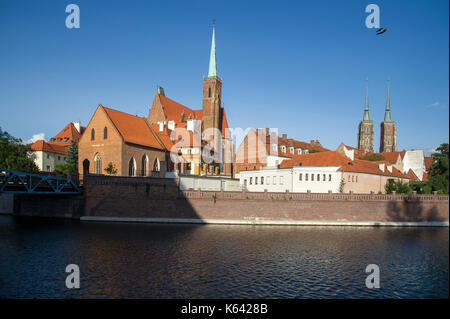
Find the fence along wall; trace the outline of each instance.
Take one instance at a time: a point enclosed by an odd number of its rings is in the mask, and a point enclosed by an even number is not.
[[[129,221],[210,223],[249,224],[281,224],[294,225],[298,224],[325,225],[409,225],[448,226],[449,216],[449,195],[408,195],[344,194],[282,193],[234,191],[221,191],[179,190],[177,179],[87,176],[84,185],[86,206],[83,220],[106,220]]]

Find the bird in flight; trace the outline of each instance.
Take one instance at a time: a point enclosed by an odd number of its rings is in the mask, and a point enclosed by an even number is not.
[[[385,32],[386,32],[387,29],[385,28],[379,28],[377,31],[377,35],[379,35]]]

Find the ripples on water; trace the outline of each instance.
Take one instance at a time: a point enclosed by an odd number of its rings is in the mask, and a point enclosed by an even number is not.
[[[95,223],[65,221],[37,221],[17,220],[9,216],[0,216],[0,298],[248,298],[449,298],[449,228],[396,228],[340,227],[185,225]],[[81,274],[81,288],[70,290],[65,287],[65,266],[72,263],[79,265]],[[365,267],[372,262],[380,266],[381,288],[369,290],[365,286]]]

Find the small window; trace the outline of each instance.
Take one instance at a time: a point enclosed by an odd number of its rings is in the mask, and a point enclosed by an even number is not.
[[[283,176],[280,176],[280,185],[283,185],[284,181],[284,180]]]
[[[355,182],[358,182],[358,176],[355,176]]]
[[[299,176],[299,181],[302,181],[302,173],[300,173]]]
[[[304,150],[305,155],[306,154],[309,154],[309,150]]]
[[[302,154],[302,152],[301,148],[298,148],[297,150],[297,154],[300,155]]]
[[[329,181],[333,180],[332,179],[332,175],[330,173],[329,175]]]
[[[320,174],[317,174],[317,181],[320,181]]]
[[[50,167],[51,166],[47,165],[47,171],[50,171]]]
[[[211,95],[211,87],[209,87],[208,90],[208,96],[210,99]]]
[[[61,160],[61,156],[58,156],[58,160]]]
[[[269,185],[270,185],[270,178],[268,175],[266,178],[266,184]]]
[[[108,132],[107,127],[104,127],[104,139],[107,139]]]
[[[60,141],[63,139],[59,138],[57,140],[58,142],[62,142]]]
[[[258,177],[255,177],[255,185],[259,184],[258,183]]]
[[[95,140],[95,131],[93,127],[91,130],[91,140]]]
[[[66,161],[66,157],[64,157],[64,161]]]
[[[294,154],[294,147],[290,147],[289,149],[291,154]]]
[[[281,152],[285,153],[286,151],[286,146],[282,145],[281,147],[280,145]]]
[[[308,181],[308,173],[306,173],[305,176],[305,181]]]
[[[252,185],[252,177],[250,177],[249,182],[250,185]]]
[[[64,138],[64,142],[66,142],[70,139],[67,137],[66,137]]]
[[[276,176],[273,176],[273,185],[276,185]]]
[[[352,176],[352,182],[354,182],[354,176]]]
[[[50,155],[48,153],[47,155],[47,159],[50,159]]]
[[[352,181],[351,180],[351,176],[349,174],[348,178],[348,182]]]
[[[261,185],[264,185],[264,177],[261,177]]]
[[[311,181],[314,181],[314,174],[311,174]]]

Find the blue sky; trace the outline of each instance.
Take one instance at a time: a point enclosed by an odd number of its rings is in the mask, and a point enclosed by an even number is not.
[[[139,116],[147,116],[158,84],[163,86],[168,97],[194,109],[200,109],[202,101],[202,78],[208,71],[212,18],[216,18],[216,39],[219,76],[223,79],[223,101],[230,127],[274,127],[294,138],[306,141],[317,138],[326,148],[335,149],[341,141],[356,147],[358,122],[362,119],[365,93],[365,78],[369,77],[369,102],[371,119],[375,120],[375,150],[379,147],[379,126],[383,119],[386,99],[386,77],[391,79],[391,114],[397,125],[398,149],[432,149],[449,139],[449,1],[207,1],[100,1],[96,0],[40,1],[0,0],[0,128],[27,141],[35,134],[44,133],[47,139],[56,134],[69,122],[80,120],[85,126],[99,103]],[[366,29],[365,6],[375,2],[380,8],[381,25],[389,29],[383,35],[377,36],[374,29]],[[67,29],[65,6],[75,2],[80,8],[80,29]]]

